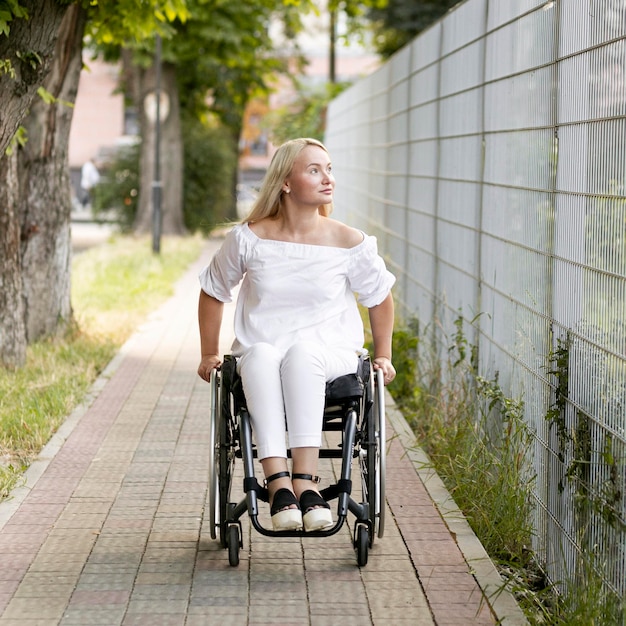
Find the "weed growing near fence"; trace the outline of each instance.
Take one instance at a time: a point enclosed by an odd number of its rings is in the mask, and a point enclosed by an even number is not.
[[[575,535],[577,548],[576,562],[568,580],[558,584],[559,600],[554,607],[554,613],[559,624],[585,624],[618,625],[626,623],[624,599],[609,584],[611,568],[614,564],[615,551],[620,549],[625,528],[620,512],[623,496],[623,457],[611,434],[599,430],[593,419],[583,408],[570,403],[569,369],[571,361],[571,353],[576,344],[567,336],[563,339],[557,339],[555,348],[548,357],[548,373],[552,379],[553,401],[544,417],[556,434],[558,445],[557,455],[562,467],[561,479],[558,484],[558,492],[568,497],[572,512],[572,531]]]
[[[569,626],[573,624],[618,626],[623,623],[623,603],[605,587],[596,557],[590,552],[582,555],[571,580],[548,583],[530,547],[533,533],[533,475],[531,468],[532,435],[524,420],[523,401],[507,397],[499,383],[497,373],[490,379],[478,374],[477,347],[470,344],[464,331],[464,321],[460,316],[455,322],[455,333],[442,344],[428,328],[421,330],[416,319],[394,333],[394,362],[399,374],[389,389],[439,474],[519,602],[531,623]],[[566,344],[559,344],[559,350],[549,357],[550,372],[555,378],[555,402],[545,417],[556,429],[563,457],[568,448],[584,438],[579,431],[574,437],[563,422],[562,411],[567,392]],[[587,457],[581,453],[575,456],[567,477],[578,478]]]
[[[394,342],[394,360],[400,372],[406,359],[411,360],[412,384],[406,380],[390,386],[390,390],[459,507],[463,510],[490,555],[500,562],[528,566],[532,528],[531,521],[531,490],[533,478],[529,471],[526,457],[530,436],[523,422],[523,403],[507,398],[496,380],[489,380],[478,376],[475,366],[475,350],[468,343],[462,331],[462,325],[457,323],[457,331],[448,349],[448,361],[444,367],[436,356],[437,351],[414,335],[409,343],[404,330],[397,333]],[[412,355],[407,353],[406,346],[410,346]]]

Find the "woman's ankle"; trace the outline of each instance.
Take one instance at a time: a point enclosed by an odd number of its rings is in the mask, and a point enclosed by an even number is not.
[[[299,499],[304,492],[309,491],[313,491],[319,494],[319,489],[320,477],[312,474],[304,473],[294,473],[292,476],[292,483],[294,492],[298,499]]]

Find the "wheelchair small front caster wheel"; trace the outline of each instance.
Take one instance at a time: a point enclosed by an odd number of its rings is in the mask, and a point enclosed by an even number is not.
[[[239,560],[240,538],[239,527],[236,525],[232,525],[228,527],[226,540],[228,549],[229,564],[232,566],[239,566]]]
[[[364,567],[368,561],[368,553],[370,540],[369,539],[369,532],[367,526],[360,524],[356,526],[354,546],[357,554],[357,562],[359,567]]]

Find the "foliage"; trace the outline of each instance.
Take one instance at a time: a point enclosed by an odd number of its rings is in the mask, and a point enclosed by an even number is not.
[[[91,40],[107,44],[134,41],[150,38],[157,32],[165,34],[171,32],[167,25],[177,19],[184,22],[189,16],[186,0],[144,0],[140,2],[133,0],[109,0],[105,2],[96,0],[80,0],[82,5],[90,11],[90,22],[88,28],[88,35]],[[15,19],[29,19],[28,9],[20,4],[20,0],[0,0],[0,35],[10,36],[11,22]],[[64,0],[59,4],[71,4],[72,0]]]
[[[401,48],[407,44],[420,33],[441,17],[452,7],[457,4],[460,0],[388,0],[384,7],[373,7],[368,14],[369,19],[373,22],[374,40],[374,45],[379,54],[384,58],[388,58]]]
[[[230,183],[235,174],[237,155],[227,129],[217,124],[207,124],[187,115],[183,121],[184,175],[183,182],[185,226],[192,232],[208,233],[231,214],[234,201]],[[103,170],[101,180],[93,191],[92,206],[96,219],[104,221],[115,220],[123,232],[131,232],[137,213],[140,182],[139,165],[139,145],[133,145],[120,150]]]
[[[171,23],[178,19],[183,22],[189,18],[188,0],[144,0],[140,2],[133,0],[109,0],[105,2],[101,0],[82,0],[83,5],[90,10],[90,18],[87,29],[87,36],[91,41],[106,44],[130,45],[151,39],[158,33],[167,36],[172,33]]]
[[[301,83],[295,80],[296,90],[296,97],[292,103],[274,111],[267,116],[266,124],[269,129],[273,142],[279,144],[295,137],[310,137],[323,140],[324,136],[326,117],[326,110],[329,102],[350,85],[346,83],[327,83],[321,89],[309,90]]]
[[[550,369],[549,373],[553,381],[554,400],[545,416],[547,422],[556,428],[558,446],[558,458],[564,468],[564,476],[558,482],[559,492],[563,492],[567,484],[572,484],[575,494],[574,501],[579,545],[585,546],[588,542],[587,534],[590,513],[599,516],[607,527],[619,532],[626,532],[626,526],[618,511],[623,499],[623,481],[620,477],[619,466],[624,462],[610,433],[593,433],[593,419],[586,411],[579,407],[571,406],[569,398],[569,368],[574,342],[568,337],[564,339],[557,339],[557,346],[549,356]],[[604,479],[599,486],[593,487],[591,471],[593,465],[597,471],[601,466]],[[567,419],[570,412],[575,415],[575,420]],[[593,550],[596,546],[587,546]]]
[[[27,139],[27,132],[24,126],[20,126],[15,133],[5,151],[8,156],[11,156],[18,147],[18,145],[22,147],[26,145]]]
[[[565,459],[565,452],[571,439],[567,424],[565,412],[566,412],[569,384],[569,356],[570,344],[569,339],[563,340],[557,338],[557,347],[549,357],[549,361],[552,365],[552,369],[548,373],[554,378],[554,401],[546,414],[545,418],[551,426],[555,426],[559,445],[558,459],[563,463]],[[559,490],[563,491],[563,483],[559,481]]]
[[[229,178],[219,178],[232,164],[232,155],[238,148],[245,107],[252,96],[269,93],[270,77],[286,69],[286,62],[277,51],[275,41],[270,35],[270,25],[283,21],[286,33],[294,33],[301,29],[301,14],[313,6],[312,0],[301,0],[296,5],[289,0],[241,0],[235,4],[217,0],[186,0],[187,13],[186,20],[176,20],[162,39],[162,61],[175,70],[182,122],[189,127],[191,119],[202,121],[211,115],[219,118],[223,130],[212,148],[216,148],[225,161],[202,171],[195,171],[211,153],[210,148],[204,156],[198,151],[199,139],[187,135],[185,141],[191,145],[184,147],[191,164],[185,165],[186,179],[183,185],[185,219],[192,229],[211,227],[212,216],[207,218],[207,196],[212,210],[218,220],[222,215],[234,215],[234,200],[236,185],[236,168]],[[126,95],[133,100],[142,97],[134,88],[148,75],[143,73],[154,63],[154,41],[131,42],[124,42],[127,74]],[[109,60],[120,56],[122,44],[100,46]],[[203,178],[205,182],[214,179],[202,198],[202,187],[195,183]],[[142,200],[140,211],[147,208]],[[144,127],[141,132],[152,132]],[[148,177],[144,171],[142,181]],[[231,145],[226,147],[226,138]]]
[[[209,110],[218,115],[223,123],[234,131],[234,140],[238,141],[238,134],[245,105],[251,96],[269,92],[268,78],[279,71],[286,71],[286,63],[269,32],[270,23],[282,23],[285,36],[292,37],[302,29],[302,15],[314,8],[313,0],[299,0],[296,4],[290,0],[241,0],[235,4],[217,0],[185,0],[185,19],[177,19],[171,25],[161,26],[163,62],[176,66],[182,110],[201,119]],[[110,42],[99,39],[98,52],[111,61],[119,58],[122,46],[133,51],[133,63],[139,68],[148,68],[154,61],[154,39],[137,40],[116,38]]]
[[[296,5],[286,0],[241,0],[236,3],[227,3],[214,0],[189,0],[190,18],[185,24],[177,23],[176,36],[164,43],[164,58],[182,70],[178,74],[181,108],[200,117],[209,109],[218,116],[226,127],[231,129],[237,142],[244,109],[251,96],[269,92],[268,78],[277,72],[286,70],[286,62],[276,50],[276,45],[269,32],[269,24],[274,21],[282,22],[286,33],[293,35],[302,29],[301,14],[311,9],[314,4],[309,0],[304,0]]]
[[[0,3],[0,35],[10,36],[10,25],[13,19],[28,19],[28,13],[27,8],[21,5],[20,4],[19,0],[2,0]]]
[[[234,179],[237,163],[237,154],[228,132],[223,126],[207,124],[187,115],[183,121],[184,167],[184,213],[185,225],[192,233],[197,231],[207,234],[218,224],[224,222],[233,211],[232,186],[228,183]]]
[[[102,168],[100,181],[94,188],[92,192],[92,209],[96,220],[107,220],[112,218],[117,221],[122,231],[127,233],[131,230],[137,211],[139,184],[139,144],[121,148],[110,161]]]

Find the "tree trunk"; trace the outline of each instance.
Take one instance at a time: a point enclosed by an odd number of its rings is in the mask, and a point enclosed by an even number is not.
[[[20,179],[17,153],[5,155],[6,150],[20,125],[28,113],[29,108],[50,69],[60,24],[69,7],[54,0],[24,0],[20,3],[27,8],[30,20],[18,19],[12,21],[10,35],[0,37],[0,58],[9,62],[13,72],[0,72],[0,364],[16,369],[24,364],[26,355],[26,332],[24,314],[23,283],[21,269]]]
[[[9,61],[14,72],[14,77],[10,72],[0,71],[0,156],[4,154],[27,112],[31,103],[48,72],[57,37],[57,33],[62,19],[68,9],[68,5],[60,3],[56,0],[21,0],[20,4],[27,8],[30,19],[16,19],[11,22],[9,36],[0,36],[0,59]]]
[[[17,197],[17,157],[13,156],[0,159],[0,355],[0,363],[6,367],[17,368],[24,364],[26,353],[26,337],[24,323],[20,261],[20,231],[18,209],[15,201]]]
[[[160,132],[160,170],[162,185],[162,233],[178,235],[185,233],[183,210],[183,163],[182,134],[179,98],[174,65],[164,63],[162,67],[161,92],[167,95],[168,106],[162,106]],[[135,232],[147,233],[152,231],[153,199],[152,193],[155,170],[156,125],[146,113],[145,99],[155,88],[155,76],[154,67],[144,71],[138,70],[138,105],[142,141],[141,150],[141,181],[138,208],[135,224]],[[167,108],[167,117],[163,116]]]
[[[58,100],[50,105],[39,99],[34,102],[24,124],[28,132],[29,142],[18,152],[18,166],[21,231],[21,259],[26,336],[29,343],[63,329],[71,318],[70,285],[70,263],[71,257],[70,216],[71,210],[68,153],[69,138],[73,108],[66,103],[75,101],[82,64],[82,43],[86,21],[86,11],[79,5],[72,5],[62,21],[50,73],[43,86]]]

